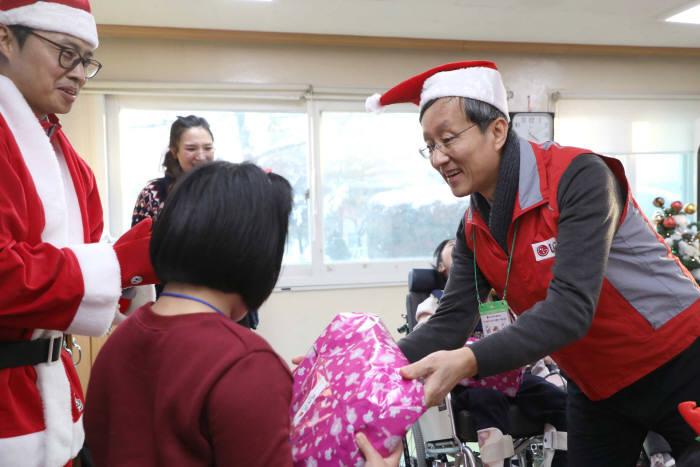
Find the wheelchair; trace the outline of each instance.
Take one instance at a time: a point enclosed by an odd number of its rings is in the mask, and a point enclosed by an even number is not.
[[[478,440],[474,417],[466,409],[453,414],[450,394],[440,406],[430,408],[410,429],[411,436],[404,439],[404,458],[403,465],[414,467],[441,467],[454,466],[477,467],[482,466],[486,456],[494,456],[506,459],[516,459],[519,467],[538,467],[544,465],[545,450],[566,449],[566,433],[546,432],[543,425],[527,418],[523,412],[513,403],[509,408],[510,432],[492,453],[475,453],[472,447]],[[431,291],[444,288],[445,280],[442,275],[433,269],[412,269],[409,273],[409,290],[406,296],[406,322],[398,331],[402,333],[410,333],[416,325],[415,314],[417,306],[428,297]],[[409,437],[414,448],[412,453],[409,444]]]

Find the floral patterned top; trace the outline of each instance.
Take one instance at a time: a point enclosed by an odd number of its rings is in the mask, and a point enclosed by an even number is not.
[[[135,205],[132,217],[132,227],[146,218],[155,218],[163,207],[168,193],[168,188],[171,182],[170,177],[166,176],[162,178],[151,180],[142,190],[139,194]]]

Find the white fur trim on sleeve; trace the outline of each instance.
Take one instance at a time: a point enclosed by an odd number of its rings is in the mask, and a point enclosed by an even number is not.
[[[118,301],[121,294],[121,280],[120,269],[115,252],[110,244],[102,243],[92,243],[94,244],[74,245],[70,247],[77,257],[82,273],[84,288],[84,295],[72,322],[66,332],[90,336],[101,336],[105,334],[111,325],[118,307]]]
[[[365,102],[365,107],[367,112],[378,113],[382,111],[383,107],[380,102],[381,94],[376,93],[367,98]]]

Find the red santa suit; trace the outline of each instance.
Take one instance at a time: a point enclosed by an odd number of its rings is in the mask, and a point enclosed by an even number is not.
[[[104,335],[114,318],[121,291],[120,267],[113,246],[99,242],[103,227],[102,210],[94,175],[85,162],[78,156],[61,130],[55,115],[40,123],[12,81],[0,75],[0,342],[15,342],[61,335],[62,332],[93,336]],[[0,369],[0,466],[63,466],[77,455],[84,441],[82,422],[84,398],[77,374],[67,353],[64,349],[58,362]]]

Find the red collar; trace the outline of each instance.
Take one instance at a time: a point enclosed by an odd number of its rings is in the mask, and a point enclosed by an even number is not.
[[[61,129],[61,126],[58,119],[54,114],[50,114],[47,120],[39,120],[39,122],[49,138],[52,142],[57,132],[57,131]]]

